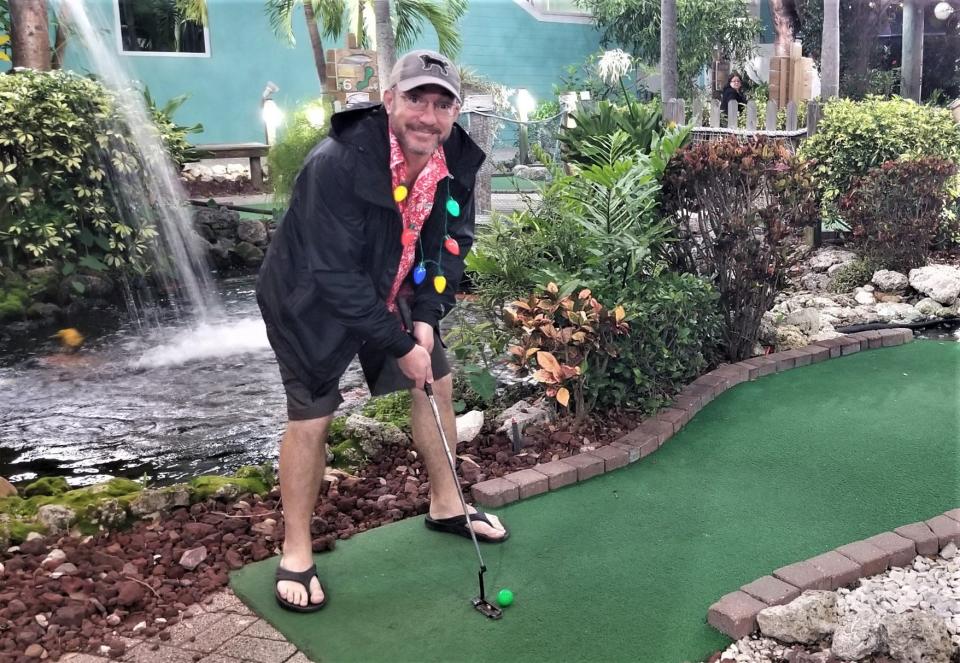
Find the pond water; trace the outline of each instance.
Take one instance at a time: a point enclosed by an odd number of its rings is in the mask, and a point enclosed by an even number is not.
[[[79,352],[65,355],[46,337],[8,349],[0,360],[0,475],[14,481],[52,475],[66,476],[73,486],[93,483],[111,476],[138,478],[146,475],[154,482],[167,483],[201,474],[232,472],[239,467],[275,459],[285,420],[285,400],[275,361],[254,298],[254,277],[223,281],[219,286],[224,312],[222,317],[199,326],[173,321],[144,334],[128,325],[94,328],[91,320],[79,329],[89,337]],[[360,404],[368,395],[356,364],[345,375],[340,385],[348,406]]]

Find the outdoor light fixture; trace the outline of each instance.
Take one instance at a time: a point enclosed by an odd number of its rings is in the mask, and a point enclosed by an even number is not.
[[[516,108],[521,121],[527,121],[530,113],[536,108],[536,102],[534,98],[528,90],[524,88],[517,89],[516,100]]]
[[[934,15],[939,20],[947,20],[956,10],[947,2],[939,2],[934,8]]]
[[[276,137],[276,132],[283,119],[283,112],[272,98],[273,94],[279,91],[279,87],[271,81],[268,81],[261,95],[261,114],[265,127],[266,140],[267,144],[274,144]]]
[[[326,117],[325,109],[320,105],[314,105],[316,106],[311,106],[306,110],[305,114],[308,121],[314,128],[322,128],[324,124]]]

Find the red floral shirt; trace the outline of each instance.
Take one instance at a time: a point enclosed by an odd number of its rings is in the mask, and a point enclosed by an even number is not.
[[[406,229],[412,229],[418,238],[424,223],[431,213],[438,183],[449,175],[442,146],[438,146],[404,200],[396,202],[403,220],[402,227],[396,230],[401,233]],[[408,169],[400,144],[392,129],[388,128],[390,143],[390,165],[393,191],[400,185],[408,186]],[[389,311],[395,311],[397,295],[415,260],[417,241],[404,246],[396,277],[386,302]]]

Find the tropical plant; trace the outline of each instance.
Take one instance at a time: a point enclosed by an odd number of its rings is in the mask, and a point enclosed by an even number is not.
[[[308,154],[329,132],[329,119],[333,113],[331,103],[318,99],[303,104],[290,114],[279,132],[277,140],[271,147],[267,157],[271,184],[274,191],[275,203],[276,207],[285,207],[292,193],[295,180]]]
[[[115,187],[137,186],[142,168],[132,148],[134,140],[115,125],[117,98],[95,81],[62,71],[50,72],[21,71],[15,75],[0,76],[0,240],[10,264],[26,267],[53,262],[61,265],[65,276],[80,267],[98,271],[129,268],[146,271],[144,256],[155,235],[151,209],[139,209],[125,217],[116,207]]]
[[[905,272],[924,265],[941,224],[941,215],[947,203],[949,181],[958,173],[954,162],[938,158],[929,157],[915,160],[906,159],[886,162],[854,181],[852,189],[841,201],[840,208],[851,226],[853,238],[862,255],[891,269]]]
[[[337,39],[349,30],[357,35],[359,45],[368,46],[370,42],[363,16],[364,11],[372,11],[376,0],[266,0],[266,12],[276,35],[293,45],[293,15],[298,6],[303,8],[322,92],[333,93],[328,79],[322,38]],[[438,50],[451,58],[456,56],[462,46],[457,23],[467,10],[467,0],[392,0],[395,47],[404,50],[409,49],[422,32],[425,24],[433,27],[438,39]],[[381,80],[386,80],[389,72],[380,71]]]
[[[590,164],[603,155],[594,154],[595,140],[599,137],[611,136],[619,131],[628,138],[631,152],[648,152],[653,139],[661,129],[661,113],[655,104],[642,104],[634,103],[627,106],[621,106],[609,101],[601,100],[592,107],[580,107],[570,115],[576,125],[563,130],[558,137],[561,145],[561,152],[565,160],[582,164]]]
[[[720,307],[724,320],[724,341],[726,356],[734,362],[750,357],[758,336],[762,315],[772,306],[775,296],[784,283],[786,270],[795,258],[788,250],[792,241],[798,241],[804,227],[815,223],[817,207],[811,166],[795,158],[784,143],[757,138],[746,143],[731,138],[687,147],[677,153],[668,168],[664,180],[664,208],[676,224],[678,242],[672,245],[675,261],[680,270],[713,280],[720,295]]]
[[[580,290],[575,298],[572,294],[573,290],[561,292],[557,285],[551,281],[542,292],[536,292],[527,299],[513,302],[507,314],[507,322],[517,335],[517,344],[509,349],[513,365],[523,373],[537,366],[532,372],[533,379],[545,386],[546,395],[575,414],[577,421],[581,421],[594,404],[596,397],[588,398],[587,385],[591,377],[604,375],[611,359],[617,356],[616,338],[627,333],[629,326],[625,321],[626,313],[621,305],[609,311],[585,288]]]
[[[152,96],[148,87],[144,87],[143,94],[145,105],[162,139],[171,160],[180,168],[186,163],[196,161],[203,157],[204,153],[189,143],[186,137],[190,134],[203,132],[204,128],[200,122],[190,126],[178,125],[172,117],[187,99],[189,95],[180,95],[169,100],[162,106],[158,106]]]
[[[888,99],[869,98],[863,101],[838,100],[826,105],[816,134],[801,144],[799,156],[814,161],[816,181],[825,204],[825,216],[842,225],[842,218],[837,217],[836,204],[849,190],[853,180],[885,162],[901,158],[940,157],[960,164],[960,129],[948,110],[921,105],[899,98]]]
[[[11,28],[9,6],[9,0],[0,0],[0,62],[11,62],[11,47],[10,32]]]
[[[693,91],[696,75],[718,56],[724,60],[745,61],[753,54],[757,38],[761,32],[761,24],[750,15],[748,5],[741,0],[677,0],[677,25],[684,28],[677,33],[677,57],[679,93],[685,96]],[[619,44],[645,63],[655,64],[659,61],[661,52],[661,0],[577,0],[577,4],[590,12],[602,34],[603,44]]]

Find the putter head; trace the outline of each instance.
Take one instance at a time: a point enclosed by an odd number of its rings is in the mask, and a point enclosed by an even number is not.
[[[471,601],[474,608],[489,618],[494,619],[500,619],[502,616],[502,610],[480,597],[476,597]]]

